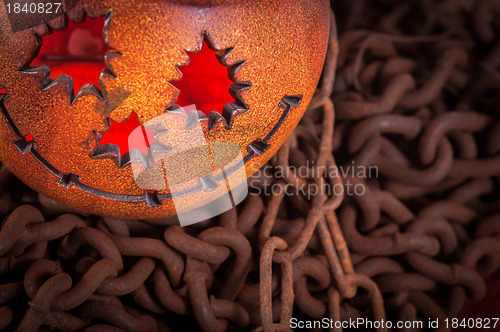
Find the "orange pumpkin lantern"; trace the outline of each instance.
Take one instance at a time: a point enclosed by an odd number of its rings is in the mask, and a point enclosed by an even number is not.
[[[235,189],[271,157],[284,142],[297,124],[311,99],[320,76],[327,49],[329,26],[329,3],[325,0],[264,0],[260,1],[218,0],[125,1],[115,0],[74,1],[64,1],[59,15],[37,14],[8,12],[10,8],[0,6],[0,159],[23,181],[36,190],[59,202],[86,212],[120,218],[157,218],[189,210],[219,198],[229,189]]]

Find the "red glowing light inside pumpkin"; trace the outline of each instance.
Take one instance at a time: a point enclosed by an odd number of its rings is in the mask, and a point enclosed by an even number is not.
[[[63,74],[65,74],[73,78],[74,86],[74,90],[77,91],[85,84],[93,84],[99,87],[98,80],[101,72],[105,67],[104,60],[104,56],[109,48],[104,41],[102,36],[105,17],[95,19],[87,19],[85,23],[77,24],[69,21],[67,29],[60,31],[55,31],[50,35],[42,37],[43,44],[37,56],[31,63],[32,67],[40,66],[46,64],[51,70],[50,78],[54,79]]]
[[[217,61],[216,52],[212,50],[204,43],[200,52],[190,54],[190,65],[179,67],[183,74],[181,81],[174,82],[174,86],[180,90],[179,96],[176,102],[179,106],[184,107],[195,104],[197,110],[203,111],[207,115],[212,111],[222,113],[223,106],[227,103],[234,101],[229,93],[229,89],[233,82],[229,79],[226,67]],[[111,121],[110,130],[103,134],[99,145],[112,144],[119,146],[121,156],[133,149],[139,149],[143,154],[147,154],[150,144],[154,142],[154,132],[146,129],[139,124],[136,116],[132,116],[121,124]],[[130,135],[137,127],[141,127],[143,131],[143,136],[137,141],[142,141],[142,137],[147,143],[147,147],[139,142],[137,147],[129,146]]]
[[[26,141],[29,142],[33,141],[33,137],[30,135],[26,135],[25,138]]]
[[[107,133],[103,133],[99,145],[100,146],[107,144],[113,144],[119,146],[120,154],[122,156],[134,149],[141,151],[145,155],[147,156],[150,145],[156,141],[154,137],[154,131],[141,126],[136,115],[132,114],[127,120],[122,123],[118,123],[110,120],[110,128]],[[141,128],[142,135],[134,135],[134,140],[131,145],[129,142],[131,136],[138,128]]]
[[[212,110],[222,114],[223,106],[228,103],[235,101],[229,93],[229,88],[233,83],[228,76],[227,67],[223,65],[217,60],[216,51],[210,49],[206,43],[203,43],[201,50],[197,53],[189,53],[190,61],[187,66],[180,66],[179,68],[183,75],[180,81],[173,82],[173,85],[181,91],[176,102],[179,106],[183,107],[195,104],[197,109],[208,115]]]
[[[37,56],[31,63],[32,67],[47,65],[51,70],[50,78],[55,79],[63,73],[73,78],[74,90],[78,92],[84,84],[93,84],[97,86],[100,74],[105,67],[104,56],[110,47],[103,41],[102,33],[105,17],[95,19],[87,19],[84,23],[78,24],[69,21],[67,29],[55,32],[42,38],[43,44]],[[208,115],[212,110],[221,113],[224,105],[234,101],[229,93],[229,89],[233,82],[228,78],[227,68],[217,60],[216,51],[209,48],[204,42],[201,49],[198,53],[189,53],[190,59],[189,65],[179,67],[183,75],[181,80],[173,83],[175,87],[179,89],[180,93],[176,102],[180,107],[195,105],[197,109]]]

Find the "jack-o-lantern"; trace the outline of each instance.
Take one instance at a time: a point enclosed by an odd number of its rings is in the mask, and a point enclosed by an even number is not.
[[[327,49],[329,28],[329,2],[325,0],[171,0],[167,1],[74,0],[62,2],[61,15],[49,16],[46,6],[37,14],[22,10],[22,0],[19,12],[14,12],[14,2],[0,6],[0,159],[23,181],[36,190],[59,202],[86,212],[122,218],[156,218],[190,210],[215,199],[236,188],[270,158],[285,141],[299,121],[312,97],[320,76]]]

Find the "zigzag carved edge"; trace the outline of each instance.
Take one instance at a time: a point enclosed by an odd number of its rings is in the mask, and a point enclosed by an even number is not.
[[[22,154],[30,154],[49,172],[58,178],[57,183],[66,188],[74,187],[86,193],[120,202],[129,203],[145,203],[149,207],[155,207],[161,205],[161,201],[191,193],[204,188],[202,180],[194,187],[180,192],[167,194],[159,194],[155,191],[146,191],[141,195],[125,195],[108,192],[95,188],[86,185],[81,182],[79,176],[75,174],[64,174],[46,160],[36,149],[36,142],[33,140],[27,140],[28,135],[23,135],[17,127],[8,112],[4,104],[5,94],[0,94],[0,108],[2,113],[11,129],[18,140],[13,143]],[[232,174],[243,166],[255,157],[263,154],[269,147],[269,142],[271,139],[281,127],[290,113],[291,109],[296,107],[302,102],[302,96],[287,96],[281,99],[279,106],[285,110],[276,124],[264,138],[255,140],[247,148],[248,153],[243,159],[243,165],[238,163],[221,173],[213,177],[213,181],[217,182]]]

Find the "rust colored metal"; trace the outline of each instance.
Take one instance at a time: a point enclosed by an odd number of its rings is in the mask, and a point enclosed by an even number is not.
[[[122,155],[116,145],[110,144],[102,151],[98,149],[101,133],[108,131],[110,120],[120,123],[135,115],[142,125],[174,109],[179,92],[171,83],[182,79],[178,66],[189,64],[188,52],[198,52],[205,41],[217,54],[219,60],[233,82],[230,91],[234,101],[200,119],[207,143],[222,142],[239,146],[248,177],[271,158],[295,128],[311,100],[320,77],[328,45],[329,21],[329,4],[327,0],[204,1],[123,2],[118,0],[94,1],[63,1],[64,14],[21,30],[25,22],[2,9],[0,13],[0,88],[7,90],[0,94],[1,117],[0,140],[0,159],[25,183],[54,200],[80,211],[119,218],[146,219],[168,216],[177,213],[171,195],[179,195],[194,208],[204,205],[208,199],[216,199],[204,191],[198,180],[212,172],[194,175],[191,170],[203,170],[202,158],[156,156],[147,169],[166,168],[161,159],[175,159],[179,177],[191,179],[182,189],[161,188],[146,188],[136,183],[132,169],[133,155]],[[67,28],[67,20],[82,22],[87,18],[107,17],[103,33],[106,42],[112,49],[105,57],[106,68],[101,74],[98,87],[88,84],[73,92],[73,80],[64,74],[52,81],[48,66],[30,67],[30,62],[36,55],[46,35]],[[165,149],[181,145],[181,152],[190,148],[193,139],[155,133],[155,140]],[[235,186],[244,180],[227,171],[228,181]]]

